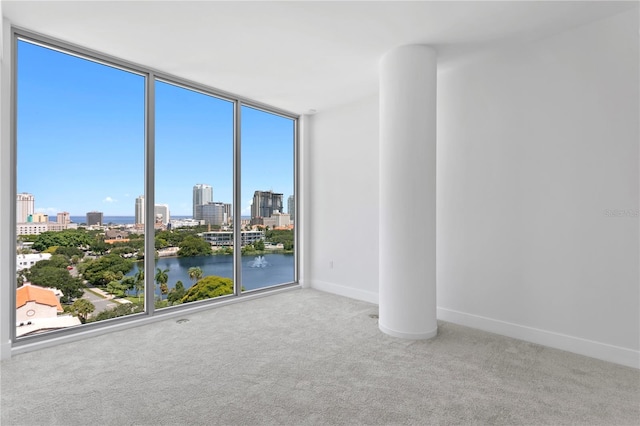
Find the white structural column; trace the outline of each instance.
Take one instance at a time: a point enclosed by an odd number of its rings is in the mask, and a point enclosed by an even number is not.
[[[379,241],[379,329],[392,336],[410,339],[427,339],[437,335],[436,304],[436,93],[437,62],[435,49],[422,45],[412,45],[396,48],[383,57],[380,64],[380,168],[379,199],[380,204]]]

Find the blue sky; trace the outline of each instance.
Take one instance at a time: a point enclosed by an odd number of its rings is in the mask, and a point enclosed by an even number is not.
[[[105,215],[134,215],[135,198],[144,192],[144,77],[20,41],[18,49],[18,99],[17,192],[28,192],[34,194],[36,211],[53,215],[66,210],[73,215],[82,215],[91,210],[103,211]],[[155,192],[156,203],[169,204],[171,215],[192,215],[192,186],[202,182],[213,186],[214,201],[231,203],[233,195],[232,181],[233,149],[233,106],[230,102],[162,82],[156,82],[156,170]],[[283,193],[285,207],[287,197],[293,193],[293,121],[244,106],[242,112],[242,215],[249,215],[254,190],[270,190]]]

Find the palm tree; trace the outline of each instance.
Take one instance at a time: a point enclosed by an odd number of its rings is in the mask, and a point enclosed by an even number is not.
[[[110,270],[106,270],[103,274],[103,280],[102,278],[103,285],[106,285],[111,282],[114,281],[118,280],[118,277],[116,273]]]
[[[166,283],[168,282],[168,274],[169,268],[162,270],[158,267],[155,276],[155,281],[160,285],[161,291],[163,287],[163,283],[166,287]],[[163,294],[162,291],[161,294]],[[162,300],[162,295],[161,298]]]
[[[136,297],[137,295],[140,302],[140,292],[144,290],[144,276],[145,278],[144,269],[140,267],[134,276],[135,280],[135,285]]]
[[[76,300],[72,305],[72,310],[76,313],[82,324],[86,323],[89,315],[95,310],[95,306],[89,300],[80,298]]]
[[[188,274],[190,279],[194,281],[197,281],[202,278],[203,274],[202,268],[198,267],[190,267],[188,270]]]
[[[161,295],[166,295],[167,295],[169,291],[168,287],[166,283],[161,283],[160,286]],[[162,300],[162,296],[161,297]]]

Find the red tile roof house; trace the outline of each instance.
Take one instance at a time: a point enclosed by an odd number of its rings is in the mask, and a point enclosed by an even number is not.
[[[76,325],[80,325],[80,320],[76,317],[69,315],[58,315],[64,312],[59,300],[61,293],[59,290],[42,287],[26,283],[16,290],[16,335],[21,336],[27,334]]]

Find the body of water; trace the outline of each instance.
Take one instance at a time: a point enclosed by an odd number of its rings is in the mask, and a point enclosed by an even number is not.
[[[135,216],[103,216],[104,225],[111,223],[116,225],[120,225],[135,224]],[[71,222],[79,224],[86,223],[86,216],[70,216]],[[190,219],[193,217],[190,215],[171,215],[170,219]],[[242,219],[250,219],[250,216],[242,216]],[[52,219],[55,220],[55,217]]]
[[[135,216],[103,216],[104,225],[111,223],[117,225],[135,224]],[[86,223],[86,216],[70,216],[71,222],[79,224]],[[171,216],[171,219],[184,219],[191,218],[191,216],[179,216]]]
[[[246,291],[287,283],[294,282],[294,254],[267,254],[263,256],[242,256],[242,285]],[[188,269],[192,267],[200,267],[203,272],[203,277],[211,275],[233,278],[233,255],[215,255],[211,256],[181,257],[161,258],[156,260],[156,268],[169,269],[167,273],[169,279],[167,283],[170,289],[175,287],[175,283],[180,280],[188,290],[194,283],[188,276]],[[134,276],[137,272],[138,268],[142,268],[142,262],[135,265],[133,270],[126,275]],[[159,294],[159,289],[155,292]]]

